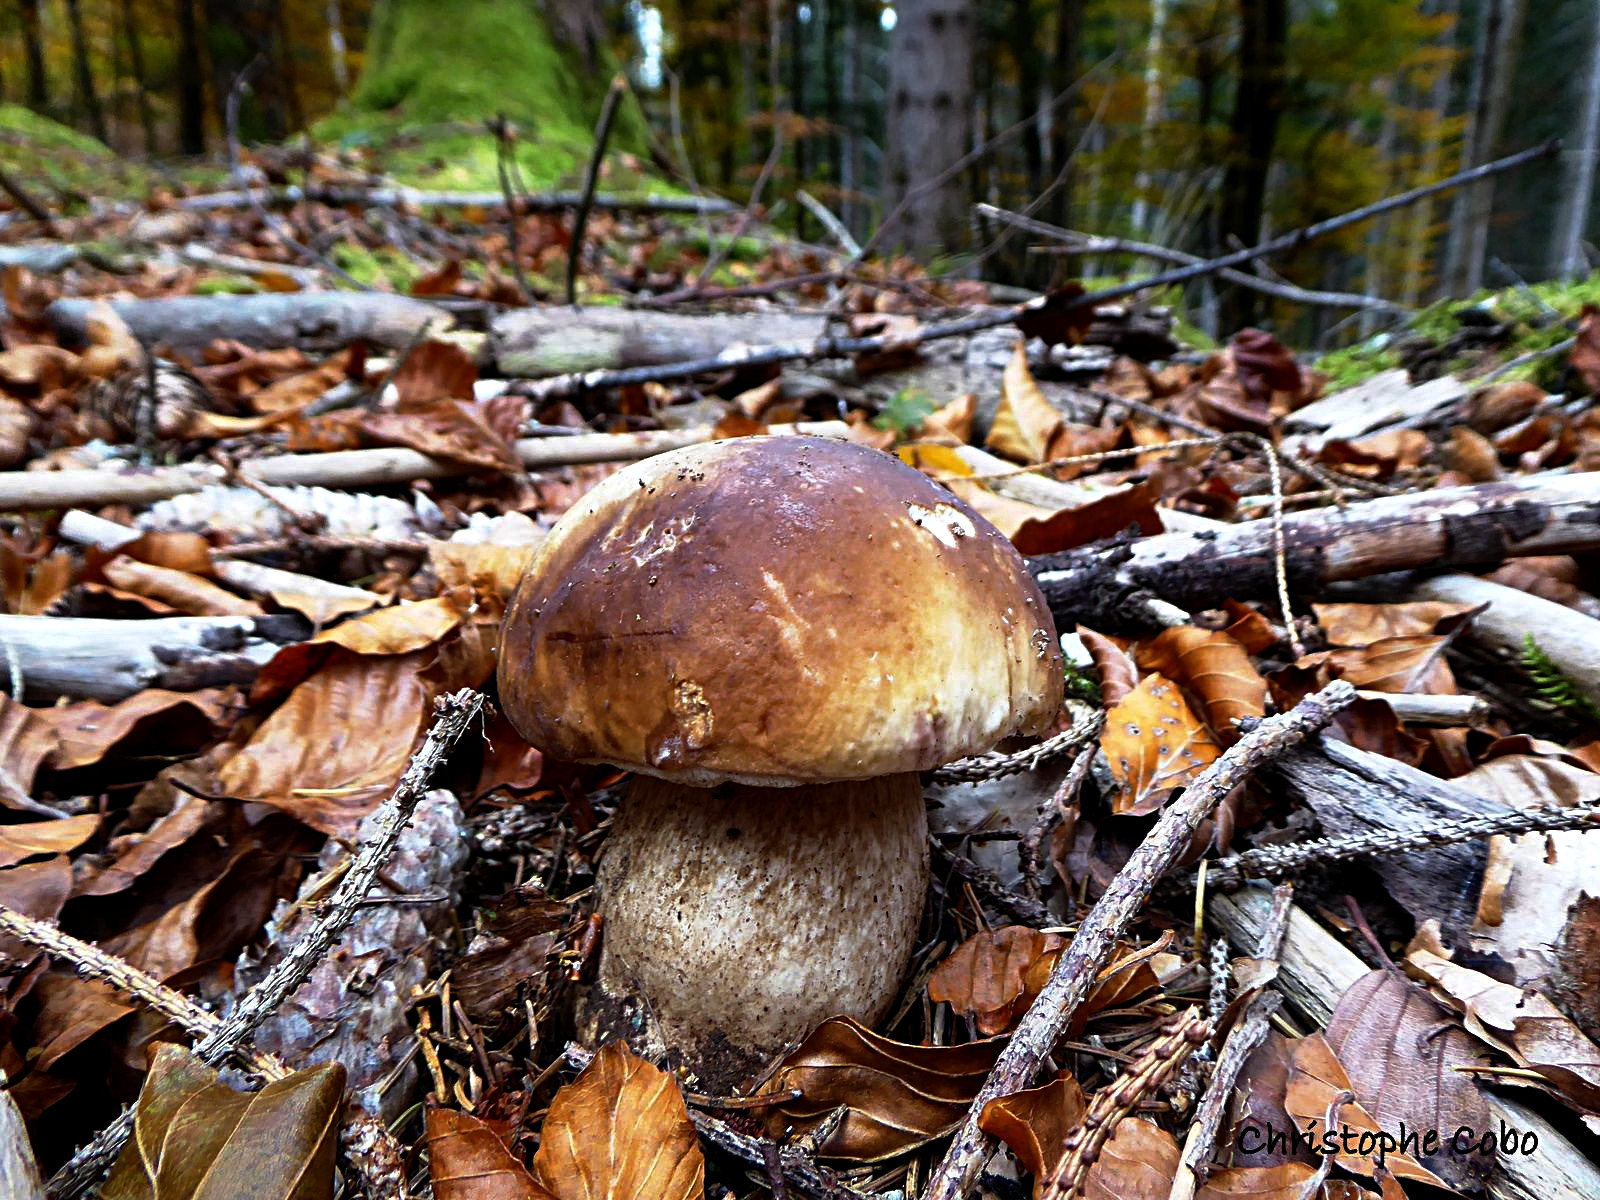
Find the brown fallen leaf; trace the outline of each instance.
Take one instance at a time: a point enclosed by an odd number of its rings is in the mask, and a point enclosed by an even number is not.
[[[1096,1161],[1086,1174],[1082,1191],[1085,1200],[1167,1200],[1181,1157],[1180,1148],[1172,1136],[1149,1121],[1134,1116],[1119,1121],[1114,1135],[1105,1145]]]
[[[1062,1074],[1048,1084],[998,1097],[986,1104],[979,1120],[979,1128],[1003,1142],[1034,1179],[1033,1196],[1038,1200],[1044,1195],[1048,1179],[1059,1166],[1065,1153],[1068,1135],[1078,1128],[1085,1114],[1086,1106],[1081,1087],[1070,1074]]]
[[[1471,611],[1470,605],[1438,601],[1420,601],[1388,604],[1313,604],[1312,609],[1332,646],[1361,647],[1383,639],[1434,634],[1442,622]]]
[[[1046,398],[1034,378],[1027,362],[1025,340],[1018,339],[1011,357],[1003,371],[1000,400],[984,445],[997,454],[1022,463],[1038,463],[1046,460],[1052,436],[1063,423],[1064,417]]]
[[[59,747],[59,738],[54,727],[42,711],[29,708],[0,693],[0,805],[30,811],[32,789],[38,769]]]
[[[1184,786],[1222,753],[1218,745],[1188,707],[1176,685],[1159,674],[1150,674],[1108,711],[1101,742],[1117,792],[1111,803],[1117,815],[1144,815],[1158,810],[1177,789]]]
[[[226,720],[230,694],[218,688],[181,693],[152,687],[109,706],[96,701],[81,701],[41,711],[40,718],[50,728],[57,743],[46,764],[56,770],[66,770],[93,765],[109,758],[139,754],[169,755],[194,751],[207,743]]]
[[[97,832],[101,818],[96,812],[57,820],[48,820],[0,826],[0,867],[9,867],[34,857],[65,854],[79,847]]]
[[[780,1137],[790,1128],[801,1135],[815,1129],[842,1106],[845,1115],[817,1149],[818,1157],[861,1162],[877,1161],[940,1137],[960,1122],[1003,1048],[1003,1037],[950,1046],[926,1046],[895,1042],[867,1030],[847,1017],[834,1017],[813,1031],[759,1089],[759,1094],[802,1093],[766,1110],[765,1122],[769,1136]]]
[[[1284,1101],[1287,1112],[1319,1142],[1327,1132],[1328,1109],[1339,1092],[1354,1090],[1342,1063],[1321,1034],[1314,1034],[1300,1040],[1295,1047],[1292,1069]],[[1348,1101],[1338,1108],[1339,1129],[1332,1131],[1337,1151],[1333,1157],[1342,1168],[1371,1179],[1380,1166],[1376,1142],[1382,1132],[1397,1140],[1399,1130],[1385,1132],[1358,1101]],[[1382,1165],[1399,1177],[1447,1189],[1444,1181],[1406,1154],[1393,1149],[1384,1153]],[[1369,1154],[1360,1154],[1362,1134],[1368,1135]],[[1346,1152],[1346,1131],[1354,1148]]]
[[[415,406],[441,400],[472,400],[478,373],[475,361],[467,351],[453,343],[429,339],[413,347],[406,355],[389,380],[398,394],[399,408],[403,411]]]
[[[323,1064],[272,1082],[256,1093],[236,1092],[185,1048],[163,1042],[158,1048],[138,1100],[133,1133],[100,1193],[105,1200],[235,1200],[244,1195],[256,1200],[318,1200],[332,1197],[345,1072],[339,1064]]]
[[[1357,648],[1327,651],[1327,660],[1340,677],[1358,688],[1383,692],[1401,693],[1454,694],[1457,689],[1444,653],[1451,640],[1449,636],[1414,635],[1384,638]]]
[[[1092,659],[1099,678],[1102,701],[1108,707],[1115,706],[1138,686],[1139,678],[1138,668],[1133,658],[1121,644],[1081,624],[1075,630]]]
[[[559,1200],[699,1200],[704,1194],[705,1162],[676,1079],[632,1054],[622,1042],[604,1045],[578,1079],[562,1088],[552,1100],[532,1167],[541,1184]]]
[[[553,1194],[543,1187],[489,1126],[470,1114],[444,1109],[431,1109],[427,1114],[427,1137],[433,1193],[436,1200],[548,1200]]]
[[[1024,981],[1030,967],[1050,951],[1058,950],[1066,943],[1062,937],[1015,925],[981,932],[959,945],[932,973],[927,982],[928,997],[934,1002],[949,1002],[957,1014],[974,1019],[977,1030],[986,1036],[1007,1032],[1026,1009],[1029,1000]]]
[[[200,576],[165,567],[151,565],[125,556],[118,556],[103,564],[99,570],[106,582],[123,591],[157,600],[177,612],[192,615],[262,615],[264,610],[256,602],[238,596]]]
[[[1569,359],[1571,365],[1591,395],[1600,392],[1600,308],[1587,302],[1582,308],[1574,344]]]
[[[1592,1040],[1600,1036],[1600,897],[1583,894],[1568,907],[1566,919],[1555,949],[1556,969],[1551,980],[1552,997]]]
[[[1134,653],[1139,666],[1167,677],[1200,701],[1207,725],[1216,741],[1226,748],[1240,737],[1235,721],[1243,717],[1263,717],[1268,685],[1256,670],[1244,648],[1225,633],[1185,625],[1165,630],[1154,638],[1136,643]]]

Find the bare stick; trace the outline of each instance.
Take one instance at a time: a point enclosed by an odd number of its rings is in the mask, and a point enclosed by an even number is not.
[[[193,1048],[196,1056],[211,1066],[220,1063],[248,1040],[260,1024],[294,992],[343,933],[382,870],[430,780],[459,737],[485,711],[485,696],[469,688],[435,700],[436,720],[384,806],[379,835],[360,850],[314,925],[266,976],[240,1000],[233,1012]],[[49,1195],[56,1200],[71,1200],[92,1186],[110,1166],[133,1130],[133,1109],[128,1109],[50,1180]]]
[[[519,241],[519,209],[508,168],[508,161],[512,153],[510,124],[503,115],[492,121],[490,127],[497,140],[497,172],[507,212],[507,242],[512,271],[524,304],[532,303],[533,294],[522,265]]]
[[[336,207],[363,206],[390,208],[493,209],[501,200],[499,193],[478,191],[465,192],[449,191],[432,192],[407,187],[289,186],[216,192],[181,198],[175,204],[188,211],[206,211],[247,206],[253,197],[263,203],[292,205],[307,201]],[[595,210],[672,213],[730,213],[737,207],[729,200],[716,196],[632,196],[597,193],[590,203]],[[578,192],[563,191],[543,193],[524,193],[518,200],[523,212],[554,212],[576,208],[582,197]]]
[[[605,98],[595,130],[593,150],[587,167],[574,220],[570,241],[565,290],[566,304],[576,304],[576,285],[587,223],[593,203],[600,172],[618,106],[626,87],[625,79],[620,73],[613,78]]]
[[[784,144],[781,128],[775,131],[773,145],[753,186],[749,200],[727,242],[715,249],[708,245],[708,258],[693,288],[688,290],[689,294],[697,293],[706,286],[715,270],[732,251],[752,220],[766,185],[780,160]]]
[[[1062,253],[1079,255],[1128,253],[1180,265],[1192,265],[1205,260],[1186,252],[1124,238],[1096,236],[1066,229],[986,203],[974,206],[980,214],[1028,233],[1066,243],[1059,249]],[[1380,298],[1356,294],[1305,289],[1286,282],[1267,279],[1230,268],[1218,271],[1219,277],[1229,282],[1293,302],[1312,306],[1369,309],[1386,312],[1405,313],[1411,310]]]
[[[47,923],[0,905],[0,932],[13,936],[66,963],[70,963],[79,976],[106,984],[168,1020],[193,1037],[202,1038],[215,1034],[222,1020],[127,961],[68,934]],[[280,1079],[290,1074],[287,1068],[273,1056],[251,1051],[238,1056],[249,1069],[269,1080]]]
[[[46,236],[55,237],[57,233],[50,212],[20,184],[17,180],[0,168],[0,189],[10,196],[24,212],[43,225]]]
[[[1202,772],[1164,812],[1091,909],[1015,1031],[929,1183],[923,1200],[957,1200],[967,1192],[994,1144],[977,1124],[987,1102],[1031,1085],[1044,1057],[1052,1050],[1113,952],[1118,938],[1147,901],[1158,881],[1178,862],[1199,825],[1232,789],[1245,781],[1258,766],[1280,756],[1327,725],[1355,698],[1354,689],[1345,681],[1335,681],[1282,715],[1263,720]]]
[[[853,259],[861,255],[861,247],[839,217],[803,188],[796,191],[796,198],[824,227],[827,231]]]

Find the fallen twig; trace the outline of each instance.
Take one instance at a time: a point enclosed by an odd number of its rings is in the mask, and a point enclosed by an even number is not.
[[[10,174],[0,168],[0,190],[10,196],[23,211],[42,225],[47,236],[52,237],[58,236],[49,210],[40,202]]]
[[[626,79],[619,73],[613,79],[605,97],[594,135],[594,143],[575,214],[570,238],[565,286],[565,297],[568,305],[576,304],[576,286],[588,218],[593,205],[599,174],[620,100],[626,89]]]
[[[966,1193],[994,1144],[977,1123],[988,1101],[1031,1085],[1043,1058],[1051,1051],[1112,954],[1118,938],[1147,901],[1158,881],[1178,862],[1199,825],[1232,789],[1245,781],[1258,766],[1283,754],[1328,724],[1355,698],[1354,689],[1345,681],[1335,681],[1282,715],[1264,720],[1204,770],[1164,812],[1091,909],[999,1057],[928,1186],[923,1200],[957,1200]]]
[[[198,1059],[216,1066],[246,1042],[260,1023],[297,989],[316,964],[339,939],[378,876],[430,780],[459,737],[485,712],[485,696],[470,689],[464,689],[435,701],[436,720],[384,806],[380,836],[362,847],[313,926],[256,987],[242,997],[232,1013],[193,1048]],[[68,1200],[85,1192],[107,1170],[133,1130],[133,1109],[128,1109],[51,1179],[48,1193],[55,1200]]]

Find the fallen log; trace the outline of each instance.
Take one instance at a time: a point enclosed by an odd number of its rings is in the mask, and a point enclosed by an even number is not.
[[[1583,552],[1600,548],[1600,472],[1536,475],[1517,480],[1407,494],[1285,516],[1282,526],[1289,586],[1292,592],[1315,593],[1328,584],[1412,568],[1496,566],[1510,557]],[[1059,622],[1126,628],[1128,614],[1141,610],[1140,596],[1153,596],[1194,612],[1229,599],[1267,598],[1276,594],[1275,539],[1271,520],[1245,522],[1222,530],[1168,533],[1129,542],[1103,542],[1031,560],[1029,565]]]
[[[112,503],[146,505],[226,481],[226,472],[213,464],[198,464],[142,471],[0,472],[0,511],[22,511],[52,508],[89,508]],[[288,454],[249,460],[239,465],[239,474],[268,486],[315,486],[345,488],[403,485],[419,479],[449,478],[469,474],[460,465],[402,448],[382,448],[311,454]],[[632,461],[714,439],[714,427],[698,426],[688,429],[530,438],[514,443],[520,462],[529,471],[576,465]],[[843,437],[849,428],[842,422],[813,422],[770,427],[769,433]]]
[[[112,703],[149,688],[186,691],[230,684],[248,685],[281,646],[310,636],[310,624],[296,616],[175,617],[144,620],[117,620],[0,614],[0,679],[8,692],[14,688],[8,672],[12,661],[26,698],[36,703],[50,703],[62,696]]]
[[[296,204],[304,200],[336,206],[408,207],[415,208],[502,208],[506,200],[503,192],[433,192],[404,187],[317,186],[307,189],[292,185],[247,191],[232,190],[179,198],[178,207],[191,211],[249,207],[253,201],[269,204]],[[676,213],[723,213],[737,210],[732,202],[719,196],[629,195],[598,193],[592,197],[591,208],[613,211]],[[519,212],[561,211],[578,207],[583,196],[575,191],[524,194],[516,198]]]
[[[1485,1088],[1482,1093],[1492,1117],[1519,1131],[1533,1131],[1537,1136],[1537,1153],[1501,1155],[1488,1182],[1488,1194],[1496,1200],[1587,1200],[1600,1195],[1600,1167],[1583,1151],[1533,1109]],[[1368,967],[1302,908],[1292,906],[1275,982],[1294,1006],[1317,1027],[1325,1026],[1343,992],[1369,972]],[[1207,921],[1235,946],[1256,946],[1268,921],[1271,905],[1271,888],[1253,887],[1232,893],[1210,895],[1206,907]]]
[[[1600,621],[1565,605],[1486,579],[1460,574],[1449,574],[1421,582],[1413,587],[1406,598],[1489,606],[1462,632],[1464,637],[1517,659],[1525,651],[1525,638],[1531,637],[1539,648],[1590,702],[1600,706]]]
[[[556,306],[509,310],[492,319],[485,353],[487,372],[508,377],[544,378],[590,371],[658,367],[714,358],[733,346],[765,347],[777,343],[817,343],[827,332],[828,315],[821,312],[760,312],[696,314],[656,310]],[[1145,359],[1173,350],[1171,310],[1109,305],[1099,308],[1082,344],[1114,347]],[[986,387],[969,389],[998,392],[999,369]],[[974,313],[1012,313],[1014,309],[978,309]]]
[[[109,303],[143,345],[169,347],[178,352],[197,353],[218,338],[266,348],[294,346],[309,350],[335,350],[357,340],[395,351],[410,345],[420,333],[439,333],[453,326],[455,318],[438,306],[410,297],[374,292],[303,292],[238,296],[183,296],[144,300],[113,300]],[[77,345],[86,341],[86,320],[94,301],[69,298],[51,303],[45,314],[62,344]]]

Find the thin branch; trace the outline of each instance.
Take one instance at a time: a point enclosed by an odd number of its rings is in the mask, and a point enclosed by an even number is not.
[[[377,836],[363,845],[315,923],[258,984],[240,999],[233,1012],[193,1048],[200,1061],[215,1066],[237,1051],[302,983],[344,932],[388,860],[431,779],[459,737],[485,711],[485,696],[469,688],[435,700],[435,722],[382,809]],[[133,1130],[133,1109],[125,1109],[121,1116],[58,1172],[49,1185],[51,1200],[70,1200],[91,1188],[113,1162]]]
[[[497,172],[507,212],[507,242],[512,271],[524,304],[532,304],[533,294],[522,265],[519,241],[519,209],[508,168],[508,161],[512,153],[510,124],[504,116],[499,116],[489,125],[497,141]]]
[[[977,1123],[988,1101],[1031,1085],[1043,1059],[1051,1052],[1116,947],[1115,943],[1147,901],[1159,880],[1177,864],[1196,830],[1230,791],[1246,780],[1257,767],[1280,756],[1332,722],[1339,711],[1355,700],[1354,688],[1344,681],[1335,681],[1285,714],[1263,720],[1202,772],[1163,813],[1083,920],[1077,933],[1011,1037],[928,1185],[923,1200],[956,1200],[966,1194],[994,1144]]]
[[[578,206],[574,218],[569,250],[565,289],[566,304],[576,304],[576,287],[587,223],[593,204],[599,177],[618,106],[626,87],[625,78],[619,73],[613,79],[606,95],[594,134],[594,144],[584,178]]]
[[[748,202],[728,239],[722,246],[714,248],[708,244],[708,259],[692,288],[686,290],[691,296],[703,290],[716,269],[736,247],[739,239],[751,223],[765,188],[780,160],[785,141],[781,128],[775,131],[773,145],[753,185]]]
[[[19,181],[0,168],[0,189],[10,196],[17,205],[33,219],[41,224],[46,235],[53,238],[58,236],[52,215],[46,207],[32,195]]]

